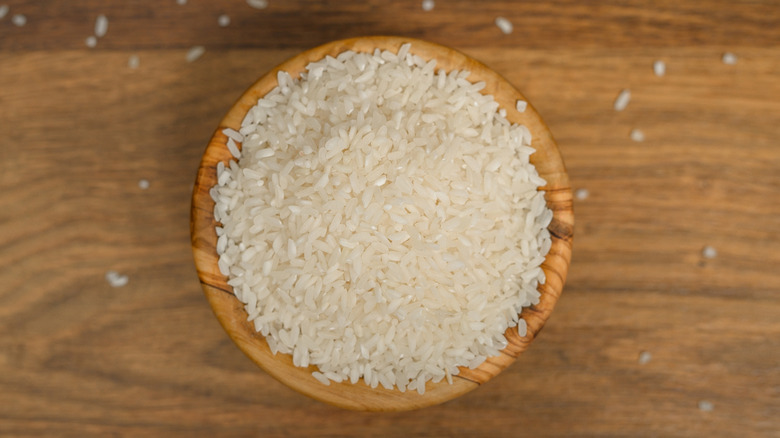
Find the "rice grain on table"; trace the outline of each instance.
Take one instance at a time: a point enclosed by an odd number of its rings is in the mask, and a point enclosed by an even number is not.
[[[229,16],[225,14],[218,16],[218,25],[221,27],[226,27],[230,25],[231,20]]]
[[[0,19],[2,19],[7,15],[9,11],[9,7],[6,5],[0,5]]]
[[[735,65],[737,61],[737,58],[735,54],[728,52],[727,52],[722,55],[722,62],[727,65]]]
[[[636,142],[641,142],[645,140],[645,136],[644,132],[639,129],[635,129],[637,128],[631,130],[630,135],[631,140],[635,141]]]
[[[192,46],[188,51],[186,55],[186,61],[191,63],[195,61],[201,57],[205,52],[205,47],[201,46]]]
[[[131,55],[128,59],[128,67],[132,69],[137,69],[140,65],[140,59],[138,55]]]
[[[517,100],[516,103],[516,110],[519,112],[525,112],[525,111],[527,108],[528,103],[525,101],[521,100]]]
[[[504,34],[511,34],[513,30],[513,26],[511,22],[507,19],[504,17],[498,17],[495,19],[495,23]]]
[[[107,32],[109,23],[107,17],[102,14],[97,16],[94,29],[94,33],[96,37],[101,38],[105,36]]]
[[[247,0],[247,4],[252,7],[258,9],[264,9],[268,7],[268,1],[266,0]]]
[[[122,275],[115,271],[111,270],[106,272],[105,277],[107,281],[111,286],[116,288],[121,287],[127,285],[129,281],[129,277],[126,275]]]
[[[508,345],[504,332],[514,326],[519,334],[528,332],[519,314],[522,308],[539,302],[538,285],[546,280],[541,265],[553,242],[547,229],[553,217],[539,188],[546,184],[529,160],[533,150],[529,129],[507,122],[493,96],[480,94],[485,83],[471,83],[465,71],[445,72],[410,52],[407,44],[397,52],[344,53],[309,64],[300,79],[278,71],[277,86],[248,111],[239,130],[223,129],[234,159],[216,164],[217,184],[209,191],[215,202],[218,265],[258,332],[265,337],[272,352],[290,354],[294,366],[317,366],[313,378],[323,383],[364,380],[367,385],[424,392],[426,381],[452,380],[459,366],[476,367]]]
[[[660,60],[656,60],[653,65],[654,74],[657,76],[661,77],[665,75],[666,70],[666,66],[664,61]]]
[[[433,10],[435,5],[434,0],[423,0],[422,3],[422,7],[423,11],[429,11]]]
[[[14,25],[18,27],[23,27],[27,22],[27,18],[25,15],[21,14],[17,14],[13,15],[11,20]]]
[[[614,102],[614,111],[623,111],[627,106],[631,98],[631,94],[629,89],[623,89],[618,95]]]
[[[92,48],[96,47],[97,43],[97,39],[93,34],[85,39],[85,43],[87,47]]]

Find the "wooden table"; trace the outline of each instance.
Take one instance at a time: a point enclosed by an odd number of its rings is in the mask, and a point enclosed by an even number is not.
[[[256,10],[241,1],[141,1],[133,2],[5,0],[10,10],[0,27],[0,436],[538,436],[575,437],[596,436],[779,437],[780,431],[780,5],[777,1],[582,2],[559,0],[544,2],[437,0],[433,11],[423,12],[420,1],[269,2],[268,9]],[[191,259],[188,224],[191,189],[199,159],[214,128],[234,99],[262,73],[298,51],[330,40],[365,34],[396,34],[422,38],[455,47],[495,68],[526,94],[546,120],[558,140],[575,189],[588,189],[589,197],[575,200],[575,253],[565,291],[543,333],[513,366],[482,388],[444,405],[408,413],[378,414],[348,412],[307,399],[280,384],[252,364],[229,340],[205,302]],[[93,50],[84,45],[99,13],[109,17],[109,30]],[[612,102],[624,87],[633,93],[626,111],[615,112]],[[104,274],[112,270],[129,278],[125,287],[111,287]],[[512,21],[515,31],[505,36],[493,22],[500,15]],[[203,45],[207,52],[194,63],[184,60],[190,46]],[[666,61],[666,76],[654,76],[653,61]],[[642,143],[629,139],[632,128],[645,132]],[[736,65],[721,62],[724,52],[736,54]],[[26,26],[13,25],[14,14],[25,14]],[[217,25],[221,13],[231,16],[228,28]],[[714,259],[702,256],[706,245],[718,251]],[[139,56],[139,68],[128,68],[131,55]],[[638,361],[641,351],[652,355],[648,363]]]

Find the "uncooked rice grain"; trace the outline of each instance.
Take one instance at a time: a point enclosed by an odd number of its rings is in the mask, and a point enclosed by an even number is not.
[[[713,259],[718,256],[717,255],[717,251],[714,247],[707,245],[702,250],[702,256],[705,258],[709,259]]]
[[[226,142],[242,149],[235,159],[217,163],[217,184],[210,191],[215,207],[218,265],[258,332],[265,337],[272,352],[290,354],[294,366],[317,366],[313,378],[323,383],[362,380],[368,385],[424,392],[428,381],[451,381],[460,366],[476,367],[507,346],[506,329],[517,326],[518,333],[527,333],[526,322],[518,317],[523,307],[539,303],[538,285],[546,280],[541,265],[552,244],[548,226],[553,216],[540,189],[545,183],[529,160],[533,150],[529,129],[507,122],[493,96],[480,94],[485,84],[468,82],[469,72],[437,70],[435,61],[426,61],[411,53],[406,44],[398,52],[344,53],[309,64],[300,79],[278,71],[277,85],[248,111],[239,131],[223,129]]]
[[[193,46],[193,47],[189,49],[186,55],[186,61],[191,63],[195,61],[201,57],[205,52],[205,47],[201,46]]]
[[[589,196],[589,190],[585,188],[580,188],[575,191],[574,195],[576,199],[580,200],[584,200],[588,198]]]
[[[638,359],[638,363],[641,365],[645,365],[650,362],[652,358],[652,354],[651,353],[646,351],[642,351],[639,355]]]
[[[225,14],[218,16],[218,25],[221,27],[226,27],[230,25],[231,20],[229,16]]]
[[[85,39],[85,43],[87,47],[92,48],[96,47],[97,43],[97,39],[95,36],[91,35]]]
[[[639,129],[632,129],[630,133],[630,137],[633,141],[637,142],[641,142],[645,140],[645,136],[643,132]]]
[[[517,111],[522,113],[523,111],[524,113],[527,108],[527,102],[522,100],[517,100],[516,103],[516,109]]]
[[[106,272],[105,277],[107,281],[111,286],[116,288],[125,286],[129,283],[129,279],[127,275],[122,275],[115,271],[110,270]]]
[[[701,400],[698,404],[699,409],[704,412],[710,412],[714,410],[714,405],[712,402],[705,400]]]
[[[0,5],[0,19],[2,19],[6,16],[9,11],[9,7],[6,5]]]
[[[94,29],[94,33],[96,37],[101,38],[105,36],[107,32],[108,28],[108,18],[102,14],[97,16]]]
[[[258,9],[263,9],[267,8],[268,4],[268,0],[247,0],[247,4],[252,7]]]
[[[732,65],[736,64],[737,60],[737,58],[735,54],[728,52],[727,52],[722,55],[722,61],[723,63],[728,65]]]
[[[25,15],[21,14],[16,14],[12,16],[12,23],[18,27],[21,27],[27,24],[27,18]]]
[[[511,22],[507,19],[503,17],[498,17],[495,19],[495,23],[504,34],[511,34],[513,30],[513,26]]]
[[[666,66],[664,61],[660,60],[656,60],[653,65],[653,67],[655,75],[661,77],[665,75],[666,70]]]
[[[131,55],[128,59],[128,67],[132,69],[137,69],[140,65],[140,59],[138,55]]]
[[[422,3],[422,9],[425,11],[429,11],[433,10],[435,5],[434,0],[423,0]]]
[[[618,95],[614,103],[614,111],[623,111],[627,106],[631,98],[631,94],[629,89],[623,89]]]

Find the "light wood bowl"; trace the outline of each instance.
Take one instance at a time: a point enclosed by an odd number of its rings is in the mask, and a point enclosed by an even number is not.
[[[548,128],[530,104],[523,114],[515,110],[517,99],[527,100],[510,83],[485,65],[455,50],[425,41],[409,38],[376,36],[335,41],[304,52],[279,65],[261,78],[245,92],[224,117],[208,145],[199,168],[192,199],[191,222],[191,240],[197,271],[206,296],[217,318],[230,337],[244,353],[269,374],[292,389],[318,400],[347,409],[370,411],[398,411],[416,409],[445,402],[468,392],[493,378],[512,363],[529,345],[550,315],[562,291],[570,262],[573,233],[572,197],[567,174],[557,146]],[[411,52],[425,59],[437,59],[437,68],[470,70],[469,81],[483,81],[487,84],[482,92],[493,95],[502,108],[506,108],[508,121],[526,125],[533,135],[532,146],[537,150],[530,159],[547,183],[545,187],[547,205],[555,213],[549,228],[552,238],[552,247],[542,266],[548,280],[539,289],[541,296],[539,304],[523,309],[522,314],[528,325],[527,337],[520,337],[514,327],[506,331],[508,345],[499,356],[491,357],[473,371],[463,366],[452,384],[428,382],[424,396],[413,390],[403,392],[381,388],[372,389],[361,381],[356,384],[331,382],[329,386],[319,383],[311,374],[315,367],[301,368],[293,366],[291,355],[272,354],[263,336],[256,332],[244,309],[218,268],[217,262],[214,205],[208,191],[216,182],[216,164],[221,161],[227,164],[232,157],[226,146],[227,137],[221,131],[226,128],[238,129],[247,111],[263,96],[277,85],[277,71],[285,70],[294,78],[311,62],[346,51],[371,52],[376,48],[396,52],[403,43],[412,43]]]

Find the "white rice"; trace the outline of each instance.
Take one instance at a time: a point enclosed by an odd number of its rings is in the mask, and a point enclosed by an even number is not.
[[[517,100],[516,105],[516,110],[519,112],[525,112],[525,111],[527,108],[528,103],[525,101],[521,100]]]
[[[94,36],[90,36],[85,39],[85,43],[87,47],[92,48],[96,47],[97,43],[97,38]]]
[[[423,0],[422,3],[422,10],[425,11],[429,11],[433,10],[435,5],[434,0]]]
[[[722,55],[722,61],[723,63],[728,65],[732,65],[736,64],[737,60],[737,58],[735,54],[728,52],[727,52]]]
[[[129,280],[128,275],[122,275],[115,271],[110,270],[106,272],[105,277],[106,281],[113,287],[117,288],[122,287],[128,284]]]
[[[139,179],[138,185],[140,189],[145,190],[149,188],[150,186],[150,182],[146,179],[141,179],[140,181]]]
[[[645,136],[643,132],[639,129],[632,129],[630,133],[630,137],[632,141],[638,142],[642,142],[645,140]]]
[[[627,106],[631,98],[631,94],[629,89],[623,89],[618,95],[614,103],[614,111],[623,111]]]
[[[7,15],[9,11],[9,7],[6,5],[0,5],[0,19],[2,19]]]
[[[717,251],[714,247],[707,245],[702,250],[702,256],[705,258],[709,259],[713,259],[717,257]]]
[[[186,55],[186,61],[191,63],[195,61],[201,57],[205,52],[205,47],[201,46],[193,46],[193,47],[189,49]]]
[[[507,19],[504,17],[498,17],[495,19],[495,23],[504,34],[511,34],[513,30],[513,26],[511,22]]]
[[[229,16],[225,14],[218,16],[218,25],[221,27],[226,27],[230,25],[231,20]]]
[[[187,0],[176,0],[177,4],[180,5],[185,5],[187,4]]]
[[[666,66],[664,61],[660,60],[656,60],[653,65],[654,74],[657,76],[661,77],[665,75],[666,70]]]
[[[468,72],[445,72],[411,53],[407,44],[396,53],[376,50],[373,54],[347,52],[309,64],[299,81],[280,71],[277,86],[248,111],[239,132],[223,129],[230,142],[241,143],[240,159],[217,164],[218,184],[211,189],[215,211],[219,268],[274,353],[290,354],[296,366],[316,365],[313,377],[323,383],[364,380],[368,385],[424,392],[426,381],[451,380],[461,366],[475,367],[507,346],[504,331],[519,324],[517,333],[527,333],[525,321],[517,317],[522,308],[539,302],[538,284],[546,279],[540,266],[552,243],[547,228],[553,216],[539,188],[546,184],[529,161],[531,137],[527,127],[510,124],[500,113],[493,97],[479,93],[485,84],[468,82]]]
[[[109,23],[107,17],[102,14],[97,16],[94,29],[94,33],[96,37],[101,38],[105,36],[107,32]]]
[[[140,59],[138,55],[131,55],[128,59],[128,67],[132,69],[137,69],[140,65]]]
[[[574,195],[576,199],[580,200],[584,200],[588,198],[589,196],[589,190],[585,188],[580,188],[575,191]]]
[[[714,410],[714,405],[712,402],[705,400],[701,400],[698,404],[699,409],[704,412],[710,412]]]
[[[649,363],[650,362],[652,358],[652,354],[651,353],[646,351],[642,351],[639,356],[638,359],[638,363],[641,365],[645,365]]]
[[[268,4],[268,0],[247,0],[247,4],[252,7],[258,9],[263,9],[267,8]]]
[[[27,22],[27,18],[25,15],[21,14],[17,14],[13,15],[11,20],[13,24],[19,27],[25,26]]]

